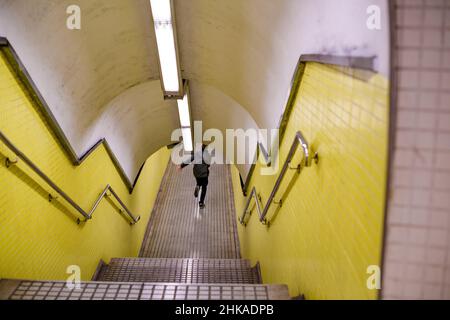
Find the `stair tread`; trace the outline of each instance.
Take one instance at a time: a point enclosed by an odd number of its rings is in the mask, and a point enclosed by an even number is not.
[[[257,268],[236,268],[231,267],[227,268],[201,267],[197,267],[188,265],[168,266],[119,266],[104,266],[102,271],[96,280],[107,281],[122,281],[143,282],[147,281],[152,282],[169,282],[192,283],[247,283],[256,284],[261,282]]]
[[[251,267],[250,260],[240,259],[201,259],[179,258],[136,258],[112,258],[109,264],[101,264],[95,278],[92,280],[99,281],[115,281],[138,282],[168,282],[191,283],[222,283],[245,284],[260,284],[262,282],[258,267]]]
[[[172,283],[160,283],[142,282],[138,283],[128,282],[101,282],[97,281],[85,282],[80,282],[80,289],[69,289],[64,281],[39,281],[17,280],[5,280],[0,280],[0,297],[4,299],[17,300],[97,300],[124,300],[128,299],[137,300],[239,300],[247,299],[254,300],[286,300],[290,299],[287,286],[275,284],[194,284]],[[52,291],[51,295],[47,294]]]
[[[217,268],[235,266],[247,267],[250,268],[251,264],[249,260],[243,259],[217,259],[175,258],[112,258],[109,264],[110,266],[115,265],[142,266],[157,266],[168,265],[173,266],[179,264],[185,263],[189,263],[193,265],[204,266],[212,266]]]

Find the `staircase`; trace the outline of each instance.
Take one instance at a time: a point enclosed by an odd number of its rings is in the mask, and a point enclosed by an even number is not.
[[[111,260],[108,265],[102,264],[98,273],[92,280],[99,281],[140,282],[158,282],[181,283],[200,283],[204,284],[208,283],[213,284],[217,283],[240,284],[260,284],[262,283],[258,265],[251,268],[249,260],[231,259],[178,259],[156,258],[117,258]]]
[[[79,288],[70,289],[65,282],[51,281],[38,281],[0,280],[0,300],[6,299],[15,300],[285,300],[290,299],[286,285],[266,285],[262,283],[258,264],[252,268],[248,260],[240,259],[191,259],[169,258],[114,258],[107,264],[101,262],[91,282],[82,282]]]
[[[101,261],[91,281],[81,283],[78,288],[69,288],[65,282],[55,281],[0,280],[0,299],[23,300],[285,300],[290,299],[287,286],[262,284],[262,279],[258,263],[253,267],[249,261],[240,258],[238,238],[229,167],[224,165],[211,167],[210,183],[206,202],[207,208],[201,211],[193,197],[194,181],[191,170],[187,168],[181,173],[177,173],[174,166],[169,162],[152,214],[138,258],[112,258],[107,265]]]

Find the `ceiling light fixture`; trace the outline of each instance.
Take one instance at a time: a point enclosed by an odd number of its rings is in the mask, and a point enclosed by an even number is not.
[[[193,151],[192,132],[190,127],[186,127],[188,128],[182,128],[183,143],[184,149],[187,152],[191,152]]]
[[[190,94],[189,85],[188,81],[185,81],[184,94],[185,92],[183,99],[177,100],[179,116],[180,124],[182,131],[184,148],[186,152],[193,152],[193,142],[192,129],[191,131],[192,126],[190,109]]]
[[[154,27],[156,38],[159,61],[160,76],[162,80],[161,84],[165,99],[179,99],[183,97],[183,90],[177,47],[177,40],[172,0],[150,0],[152,14],[154,23]]]
[[[177,100],[179,116],[180,120],[181,127],[189,127],[191,126],[190,113],[189,101],[187,93],[186,93],[183,99],[184,100]]]

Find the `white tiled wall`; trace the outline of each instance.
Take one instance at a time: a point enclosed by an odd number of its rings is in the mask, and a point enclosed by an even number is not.
[[[450,0],[393,0],[395,4],[396,23],[395,27],[396,41],[394,51],[397,82],[397,116],[395,149],[388,208],[382,295],[383,299],[450,299]]]

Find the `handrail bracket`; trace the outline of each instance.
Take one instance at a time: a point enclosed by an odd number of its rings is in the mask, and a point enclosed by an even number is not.
[[[13,165],[17,164],[18,163],[18,159],[16,158],[15,160],[11,160],[8,156],[5,160],[5,165],[8,169],[9,168]]]

